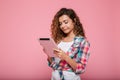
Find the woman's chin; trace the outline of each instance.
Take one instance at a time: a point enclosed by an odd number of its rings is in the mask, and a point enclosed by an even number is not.
[[[68,34],[70,32],[66,30],[66,31],[63,32],[66,34]]]
[[[63,32],[66,34],[68,34],[68,32]]]

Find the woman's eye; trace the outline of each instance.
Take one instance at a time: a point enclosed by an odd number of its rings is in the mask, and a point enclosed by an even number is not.
[[[69,23],[67,22],[69,21],[65,21],[65,24]]]
[[[59,23],[59,27],[61,24],[63,23]]]

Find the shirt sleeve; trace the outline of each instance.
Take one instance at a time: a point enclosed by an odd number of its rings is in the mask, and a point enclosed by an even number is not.
[[[48,66],[55,70],[56,69],[59,67],[59,63],[55,62],[55,57],[52,57],[52,61],[51,64],[48,60]]]
[[[89,52],[90,44],[85,38],[80,44],[79,50],[77,51],[79,51],[77,56],[77,60],[77,64],[75,72],[76,74],[80,74],[84,72],[85,72],[85,68],[88,61],[88,59],[90,55],[90,50]],[[79,56],[80,54],[80,57],[78,57]]]

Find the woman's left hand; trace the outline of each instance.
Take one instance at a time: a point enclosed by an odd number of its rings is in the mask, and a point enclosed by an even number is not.
[[[59,49],[54,49],[54,54],[62,60],[65,60],[67,56],[67,55],[63,50]]]

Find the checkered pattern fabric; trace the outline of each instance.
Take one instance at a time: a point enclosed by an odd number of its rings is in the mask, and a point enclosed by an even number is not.
[[[52,61],[52,63],[51,63],[48,61],[49,66],[52,68],[54,69],[52,70],[61,70],[62,72],[62,70],[75,72],[76,74],[80,74],[84,72],[85,70],[86,65],[88,61],[88,59],[90,55],[90,51],[89,47],[90,49],[90,44],[87,40],[86,38],[82,37],[77,37],[77,35],[74,39],[74,42],[70,48],[67,52],[66,54],[72,59],[74,59],[77,63],[76,70],[73,70],[71,66],[64,60],[62,60],[58,63],[55,62],[54,60],[55,60],[53,56]],[[63,80],[62,78],[61,80]]]

